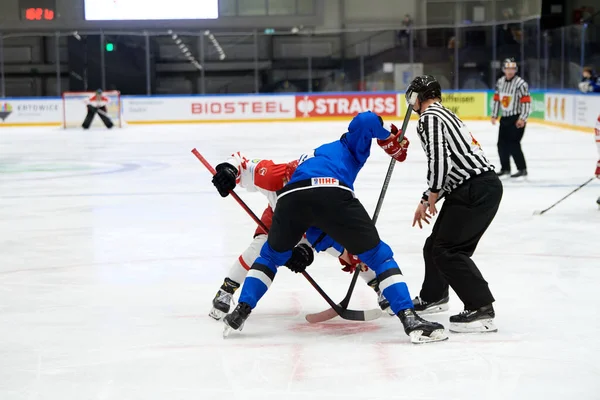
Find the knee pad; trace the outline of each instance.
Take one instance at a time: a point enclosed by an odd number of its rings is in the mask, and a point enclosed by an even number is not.
[[[270,266],[274,266],[276,267],[284,265],[288,260],[291,256],[292,252],[291,250],[284,252],[278,252],[273,249],[267,241],[263,246],[260,252],[260,257],[261,257],[269,262]]]
[[[372,249],[365,252],[357,255],[361,261],[365,263],[368,267],[374,270],[378,275],[382,272],[390,268],[398,267],[397,266],[396,262],[390,263],[387,267],[388,261],[393,261],[393,253],[391,249],[387,244],[382,241],[380,241],[377,246]]]

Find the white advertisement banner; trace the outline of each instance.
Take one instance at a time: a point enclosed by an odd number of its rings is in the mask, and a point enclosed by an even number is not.
[[[0,99],[0,125],[27,124],[31,125],[42,124],[60,124],[62,121],[62,99],[27,99],[23,100],[10,98],[12,99]]]
[[[258,120],[281,119],[294,119],[296,115],[295,110],[295,97],[286,95],[258,96],[221,96],[175,97],[123,97],[123,119],[129,123],[157,121],[162,123],[173,122],[194,122],[224,120]]]
[[[574,124],[578,126],[594,128],[600,114],[600,95],[586,95],[584,94],[576,96],[576,100],[574,106]]]

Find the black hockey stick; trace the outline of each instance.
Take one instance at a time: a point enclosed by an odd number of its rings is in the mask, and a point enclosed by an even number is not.
[[[344,319],[358,321],[369,321],[377,318],[381,315],[381,311],[378,309],[362,311],[356,310],[343,309],[337,305],[332,300],[305,270],[302,274],[332,308]],[[240,197],[233,189],[230,194],[246,212],[261,228],[264,232],[268,234],[269,229],[258,217]],[[195,155],[202,164],[214,175],[216,172],[210,163],[194,148],[191,152]],[[325,237],[324,233],[315,241],[315,245]]]
[[[373,223],[376,224],[383,204],[384,199],[390,184],[391,178],[396,162],[395,158],[392,158],[389,165],[379,197],[372,219]],[[323,322],[336,317],[331,311],[335,311],[339,316],[339,312],[333,306],[332,309],[313,314],[307,314],[305,318],[308,322],[313,323]],[[402,142],[412,113],[412,106],[415,102],[417,97],[417,93],[412,93],[407,105],[407,110],[401,128],[401,134],[397,141]],[[361,268],[357,267],[354,273],[346,295],[337,307],[344,309],[346,309],[348,305],[358,278]]]
[[[594,180],[594,178],[592,177],[565,196],[553,204],[549,207],[543,210],[538,210],[534,211],[534,215],[541,215],[548,211],[563,201],[582,188]]]

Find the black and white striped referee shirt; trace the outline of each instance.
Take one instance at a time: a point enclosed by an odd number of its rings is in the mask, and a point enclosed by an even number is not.
[[[494,166],[487,160],[480,145],[463,122],[450,110],[446,108],[439,102],[434,102],[421,115],[418,122],[417,131],[428,160],[428,168],[427,179],[429,188],[424,194],[423,199],[427,199],[430,192],[450,192],[464,182],[469,179],[484,172],[494,170]]]
[[[502,116],[508,117],[518,115],[520,119],[526,121],[531,111],[531,99],[528,86],[524,79],[515,75],[512,79],[508,80],[504,77],[499,78],[496,85],[496,90],[493,98],[494,102],[492,116],[494,118],[498,118],[500,109],[502,109]]]

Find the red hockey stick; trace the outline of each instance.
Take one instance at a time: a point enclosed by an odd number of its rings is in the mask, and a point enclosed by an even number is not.
[[[303,272],[302,274],[337,314],[344,319],[358,321],[368,321],[376,319],[380,317],[381,313],[381,309],[375,309],[363,311],[346,309],[339,306],[333,302],[333,301],[307,272]],[[232,190],[230,194],[246,212],[261,228],[266,233],[268,233],[268,228],[253,212],[239,196]],[[202,164],[210,171],[212,175],[216,174],[215,170],[209,162],[194,148],[191,152],[195,155]]]

